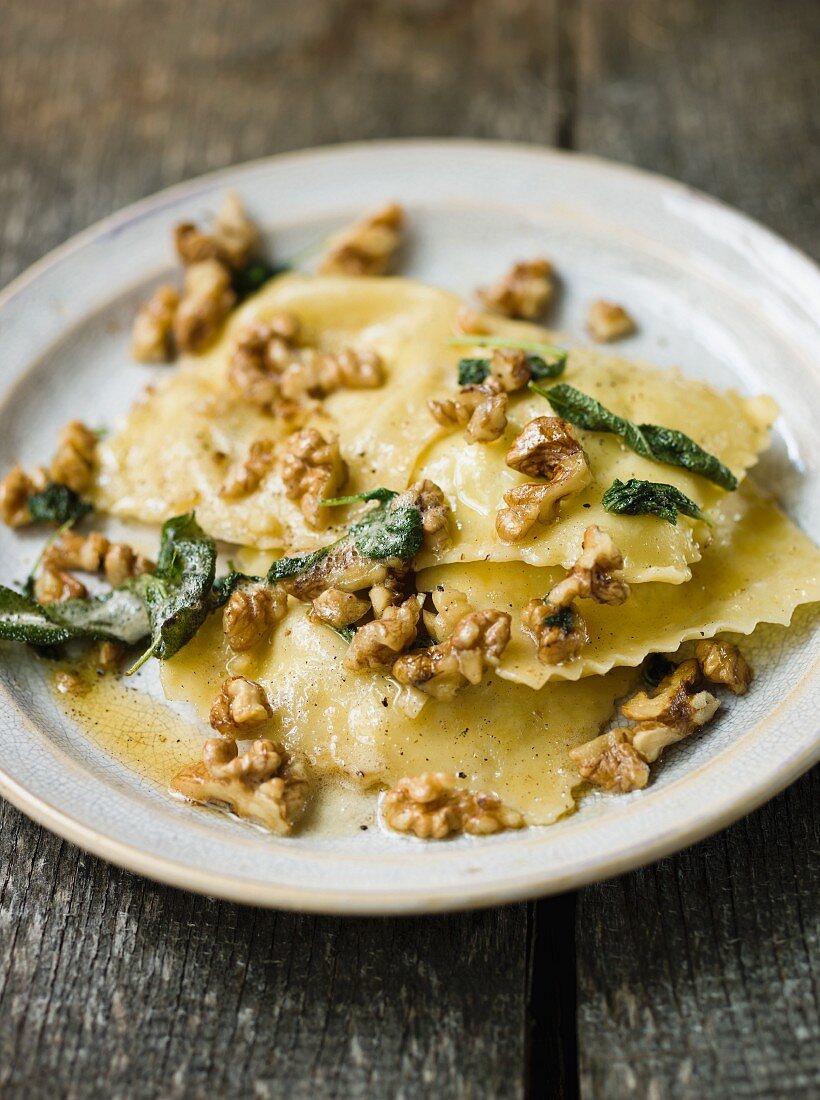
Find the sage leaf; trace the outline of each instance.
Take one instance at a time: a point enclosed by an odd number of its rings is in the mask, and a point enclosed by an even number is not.
[[[448,342],[451,346],[487,347],[492,348],[509,348],[522,350],[528,353],[528,358],[540,359],[542,366],[537,367],[539,374],[534,373],[534,377],[549,378],[560,376],[564,372],[569,352],[565,349],[545,343],[521,338],[485,335],[452,337]]]
[[[78,494],[67,486],[53,481],[39,492],[32,494],[28,500],[28,509],[34,522],[53,523],[58,526],[74,523],[92,511],[92,504],[82,500]]]
[[[57,645],[73,639],[98,639],[119,641],[128,644],[135,644],[148,635],[150,626],[144,603],[134,594],[121,588],[102,596],[70,600],[60,603],[41,605],[31,598],[0,585],[0,638],[37,645]]]
[[[651,482],[637,479],[631,479],[625,483],[616,479],[604,495],[602,502],[606,511],[617,514],[635,515],[654,514],[676,526],[679,513],[710,523],[709,517],[700,509],[698,505],[676,487],[668,484]]]

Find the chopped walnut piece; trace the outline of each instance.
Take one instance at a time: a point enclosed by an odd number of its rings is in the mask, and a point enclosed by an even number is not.
[[[299,320],[290,313],[282,313],[265,322],[257,322],[244,329],[237,337],[229,367],[229,381],[249,403],[262,407],[272,406],[279,395],[281,374],[293,358],[300,331]]]
[[[111,543],[103,561],[103,572],[106,580],[114,587],[121,585],[127,580],[154,571],[156,567],[154,562],[134,550],[126,544],[120,543]]]
[[[630,731],[632,743],[639,754],[649,762],[656,760],[664,748],[685,738],[712,718],[719,707],[719,701],[707,691],[698,691],[701,675],[697,660],[692,659],[683,662],[672,672],[662,680],[655,694],[651,696],[641,690],[620,706],[621,713],[636,724]]]
[[[315,428],[306,428],[288,437],[280,458],[280,471],[288,499],[297,501],[307,524],[313,529],[320,530],[327,526],[331,517],[329,509],[322,507],[321,500],[338,496],[347,479],[348,467],[340,453],[338,439],[327,441]]]
[[[381,617],[361,626],[353,636],[344,659],[344,667],[351,671],[377,671],[390,669],[397,657],[415,641],[417,634],[417,625],[424,597],[415,594],[398,606],[390,606],[385,609]]]
[[[413,484],[396,498],[393,507],[414,506],[421,512],[424,535],[424,545],[426,550],[437,553],[451,544],[450,523],[451,509],[441,488],[428,478]]]
[[[479,312],[461,304],[456,312],[455,325],[458,331],[465,335],[485,335],[489,334],[491,330],[486,320]]]
[[[531,379],[532,373],[524,350],[514,349],[498,348],[493,350],[489,365],[489,373],[491,377],[496,379],[506,393],[515,393],[525,388]]]
[[[398,832],[411,833],[422,839],[443,839],[450,835],[463,832],[474,835],[488,835],[507,829],[523,828],[524,820],[521,814],[504,805],[496,795],[459,788],[454,777],[445,773],[427,773],[414,777],[405,777],[384,795],[381,808],[383,820],[388,827]]]
[[[353,593],[331,587],[327,589],[312,601],[312,607],[309,613],[309,618],[315,622],[321,622],[337,629],[345,627],[360,620],[371,608],[370,601],[359,598]]]
[[[88,594],[86,587],[78,580],[69,573],[48,567],[42,567],[39,572],[34,583],[34,596],[39,603],[44,605],[53,603],[64,602],[70,599],[84,597]]]
[[[646,762],[633,746],[625,729],[619,727],[569,751],[569,757],[576,765],[582,778],[603,789],[624,793],[646,787],[649,777],[649,768]]]
[[[0,513],[5,524],[12,527],[23,526],[33,521],[28,506],[29,497],[44,487],[44,478],[33,479],[18,464],[6,476],[0,484]]]
[[[284,397],[292,401],[299,401],[307,397],[323,397],[342,387],[357,389],[380,387],[384,381],[384,372],[381,358],[375,351],[347,349],[333,354],[312,349],[306,349],[293,357],[279,377],[279,386]]]
[[[361,553],[351,540],[346,539],[334,545],[300,572],[282,578],[280,584],[290,595],[304,602],[313,600],[329,587],[335,587],[347,591],[357,592],[375,585],[387,585],[392,589],[392,582],[406,573],[407,564],[397,559],[376,560]]]
[[[228,645],[233,652],[246,652],[269,638],[275,627],[284,617],[287,611],[287,594],[280,586],[246,585],[235,590],[227,601],[223,613],[223,632]]]
[[[97,644],[95,667],[99,675],[119,672],[128,647],[121,643],[110,641],[103,641]]]
[[[180,223],[174,229],[174,241],[177,253],[183,264],[187,266],[215,259],[227,267],[238,269],[246,265],[254,254],[258,246],[259,235],[256,227],[249,218],[239,197],[231,191],[226,196],[215,218],[210,232],[203,230],[194,223]]]
[[[458,691],[469,683],[475,685],[481,682],[486,667],[496,667],[509,640],[511,618],[509,614],[492,609],[468,613],[458,621],[450,637],[444,642],[400,657],[393,666],[393,675],[400,683],[416,687],[438,699],[452,699]]]
[[[401,599],[391,585],[387,583],[375,583],[370,589],[368,595],[375,617],[379,618],[388,607],[396,605]]]
[[[588,641],[588,633],[583,619],[574,607],[558,608],[547,601],[533,599],[522,609],[521,620],[523,629],[536,643],[538,659],[544,664],[559,664],[576,658]]]
[[[246,496],[255,491],[274,464],[275,458],[274,442],[268,438],[252,442],[245,460],[240,466],[231,472],[219,490],[219,495],[225,499],[235,499]]]
[[[506,413],[509,399],[497,379],[489,378],[480,384],[463,386],[460,390],[458,399],[428,400],[428,409],[435,420],[444,427],[465,427],[465,433],[469,442],[493,442],[502,436],[507,424]]]
[[[336,274],[366,276],[382,275],[387,272],[401,244],[404,221],[403,207],[395,203],[390,203],[343,230],[329,239],[327,252],[318,269],[320,274]]]
[[[248,751],[239,756],[235,742],[216,737],[205,742],[201,763],[186,767],[172,780],[171,789],[196,802],[223,805],[239,816],[260,824],[281,835],[289,835],[307,799],[309,788],[306,765],[303,756],[286,752],[279,744],[266,739],[255,740]]]
[[[424,622],[430,636],[440,643],[450,637],[459,621],[474,610],[465,593],[453,588],[445,588],[441,587],[434,590],[430,595],[437,613],[424,611]]]
[[[131,352],[134,359],[140,362],[169,362],[174,356],[173,336],[173,322],[179,303],[179,295],[175,288],[169,285],[162,285],[156,289],[150,299],[139,308],[134,320],[131,337]]]
[[[43,566],[52,570],[67,569],[77,569],[90,573],[103,573],[108,583],[115,587],[132,578],[154,570],[156,564],[123,543],[112,543],[98,531],[83,535],[67,530],[61,537],[47,548],[43,556]]]
[[[66,424],[59,435],[57,450],[49,469],[50,476],[53,481],[67,486],[75,492],[81,493],[90,487],[92,482],[98,437],[80,421],[74,420]]]
[[[506,456],[506,465],[528,476],[550,479],[565,466],[574,464],[582,455],[585,462],[586,456],[571,424],[559,417],[540,416],[531,420],[513,442]]]
[[[752,670],[737,646],[729,642],[716,639],[707,639],[698,642],[695,648],[695,655],[705,678],[712,683],[724,685],[736,695],[745,694],[753,678]]]
[[[215,338],[224,321],[236,303],[236,296],[231,286],[230,271],[216,259],[207,259],[192,264],[186,269],[182,297],[174,318],[173,331],[177,345],[183,351],[197,353],[204,351]]]
[[[590,305],[587,317],[587,328],[593,339],[598,342],[611,342],[633,334],[636,329],[635,321],[622,306],[598,299]]]
[[[264,690],[261,685],[242,676],[234,676],[226,679],[210,710],[210,725],[226,737],[236,738],[245,735],[245,727],[252,727],[264,722],[271,717],[272,712]]]
[[[506,492],[503,497],[505,506],[499,509],[496,518],[496,532],[504,542],[514,542],[523,539],[537,523],[548,523],[554,518],[560,501],[585,487],[591,478],[586,454],[581,450],[557,466],[551,480],[546,483],[523,483]]]
[[[591,598],[600,604],[621,605],[630,595],[629,585],[624,581],[615,577],[613,573],[623,568],[623,557],[609,535],[597,526],[592,525],[584,531],[581,553],[564,579],[554,586],[548,597],[550,604],[557,608],[567,607],[575,598]]]
[[[545,259],[536,259],[531,261],[517,262],[495,285],[477,292],[483,303],[488,309],[512,318],[535,320],[542,316],[551,301],[555,289],[552,265]]]

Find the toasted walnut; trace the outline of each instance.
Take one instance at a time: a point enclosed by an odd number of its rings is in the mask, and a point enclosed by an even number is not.
[[[526,475],[550,479],[563,467],[576,461],[579,455],[586,456],[571,424],[559,417],[542,416],[531,420],[513,442],[506,456],[506,465]]]
[[[227,737],[239,737],[245,735],[245,729],[258,725],[269,718],[272,712],[265,693],[260,684],[240,676],[226,678],[210,712],[210,723],[213,728]]]
[[[469,443],[486,443],[493,442],[502,436],[507,426],[507,420],[506,416],[508,401],[506,393],[488,395],[475,409],[466,427],[465,434]]]
[[[324,623],[338,629],[345,627],[361,619],[371,608],[370,601],[359,598],[353,593],[334,588],[329,588],[312,600],[312,606],[309,616],[312,621]]]
[[[634,320],[622,306],[598,299],[590,305],[587,317],[587,328],[593,339],[599,342],[611,342],[625,337],[634,333],[636,328]]]
[[[515,393],[525,388],[531,379],[532,373],[525,351],[516,349],[499,348],[493,350],[490,360],[489,369],[490,377],[495,378],[506,393]]]
[[[737,695],[745,694],[753,678],[753,672],[737,646],[729,642],[716,639],[707,639],[698,642],[695,648],[695,655],[705,678],[712,683],[724,685]]]
[[[608,534],[594,524],[584,531],[581,553],[564,579],[554,586],[549,595],[549,602],[557,608],[567,607],[575,598],[591,598],[601,604],[620,605],[629,597],[630,589],[626,582],[612,575],[622,568],[624,563],[622,555]]]
[[[134,359],[141,362],[166,362],[172,360],[174,353],[173,338],[173,322],[179,303],[179,296],[175,288],[169,285],[162,285],[156,289],[152,296],[138,311],[133,323],[131,339],[131,352]]]
[[[219,495],[226,499],[235,499],[246,496],[255,491],[274,464],[275,456],[274,442],[268,438],[252,442],[247,457],[241,465],[232,471],[219,490]]]
[[[452,635],[453,631],[460,620],[474,610],[465,593],[455,589],[440,586],[430,594],[435,608],[435,613],[428,611],[423,612],[425,626],[430,636],[437,642],[443,642]]]
[[[560,501],[585,487],[589,483],[590,473],[586,456],[582,450],[556,467],[551,480],[545,484],[527,483],[516,486],[504,494],[504,507],[500,508],[496,517],[496,532],[504,542],[514,542],[523,539],[537,523],[548,523],[554,518]]]
[[[701,675],[697,660],[692,659],[683,662],[661,681],[655,694],[651,696],[641,690],[620,706],[621,713],[636,724],[631,731],[632,744],[644,759],[651,762],[657,759],[664,748],[685,738],[712,718],[719,707],[719,701],[707,691],[698,691]]]
[[[599,787],[624,793],[646,787],[649,777],[649,769],[646,762],[631,744],[627,730],[615,729],[569,751],[569,757],[576,765],[582,778]]]
[[[205,741],[202,762],[183,769],[172,781],[171,788],[194,802],[222,804],[239,816],[255,822],[281,835],[289,834],[305,804],[309,791],[306,764],[300,755],[290,754],[275,742],[265,739],[256,740],[245,754],[239,755],[236,743],[219,738]]]
[[[496,441],[503,433],[507,425],[506,414],[509,399],[497,379],[489,378],[480,384],[463,386],[460,390],[458,399],[428,400],[428,409],[435,420],[444,427],[465,427],[469,443]]]
[[[368,595],[375,617],[379,618],[388,607],[396,605],[401,602],[401,598],[389,583],[375,583],[370,589]]]
[[[504,277],[490,287],[479,291],[479,295],[486,308],[509,317],[530,320],[535,320],[543,315],[554,294],[554,282],[552,265],[545,259],[515,263]]]
[[[533,599],[522,609],[521,620],[523,629],[536,643],[538,660],[546,664],[559,664],[576,658],[588,640],[588,633],[583,619],[574,607],[559,608],[543,600]]]
[[[404,210],[399,204],[391,203],[369,215],[329,239],[327,252],[318,269],[320,274],[337,274],[367,276],[381,275],[387,272],[401,244],[404,221]]]
[[[259,236],[257,228],[250,220],[238,196],[231,192],[225,198],[215,218],[211,232],[204,231],[193,223],[181,223],[176,226],[174,232],[174,242],[179,259],[187,266],[210,260],[216,260],[229,267],[240,268],[246,265],[257,249]]]
[[[75,492],[81,493],[90,487],[93,480],[94,465],[98,440],[97,436],[80,421],[74,420],[65,425],[58,438],[57,452],[52,460],[49,471],[50,476],[53,481],[67,486]]]
[[[223,613],[223,632],[230,649],[235,652],[246,652],[267,639],[275,627],[285,616],[287,609],[287,594],[280,586],[250,585],[235,589],[226,603]]]
[[[154,571],[156,567],[154,562],[134,550],[126,544],[120,543],[111,543],[103,561],[103,573],[108,583],[115,587],[123,584],[126,580]]]
[[[280,471],[288,499],[297,501],[307,524],[314,529],[320,530],[327,526],[331,517],[330,511],[321,505],[322,500],[338,496],[347,479],[348,468],[340,453],[338,440],[327,441],[315,428],[306,428],[290,436],[285,443],[280,459]]]
[[[424,535],[424,545],[426,550],[435,553],[449,546],[451,541],[450,526],[450,507],[441,488],[428,478],[413,484],[396,498],[393,507],[414,506],[421,512]]]
[[[29,497],[44,487],[44,479],[34,479],[29,475],[18,465],[9,472],[0,484],[0,513],[5,524],[12,527],[24,526],[32,521],[28,505]]]
[[[48,547],[43,556],[43,566],[52,569],[77,569],[90,573],[102,573],[110,584],[115,587],[134,577],[154,570],[156,564],[123,543],[112,543],[98,531],[85,535],[80,535],[72,531],[66,531],[60,538]]]
[[[42,605],[61,602],[71,599],[87,596],[87,590],[83,584],[69,573],[48,567],[42,567],[39,572],[34,582],[34,597]]]
[[[459,332],[466,335],[485,335],[489,334],[491,330],[486,320],[479,312],[463,305],[457,309],[455,321],[455,325]]]
[[[511,618],[509,614],[492,609],[465,614],[457,623],[450,637],[444,642],[400,657],[393,666],[393,675],[400,683],[416,687],[438,699],[452,699],[458,691],[468,684],[479,684],[487,667],[497,667],[504,649],[509,642]]]
[[[387,585],[392,589],[392,580],[397,580],[407,572],[407,564],[397,559],[376,560],[361,553],[351,540],[345,539],[331,548],[301,571],[281,579],[281,585],[290,595],[302,601],[312,601],[329,587],[335,587],[346,591],[357,592],[375,585]]]
[[[280,377],[279,383],[282,394],[287,400],[300,401],[307,397],[323,397],[343,387],[358,389],[365,388],[375,388],[383,384],[384,372],[381,357],[375,351],[347,349],[335,354],[306,348],[290,361]]]
[[[299,320],[290,313],[282,313],[263,323],[257,322],[244,329],[237,337],[229,366],[229,381],[249,403],[262,407],[273,406],[279,395],[281,374],[291,362],[295,354],[300,332]]]
[[[207,259],[192,264],[186,269],[182,297],[174,318],[173,331],[177,345],[183,351],[197,353],[204,351],[213,340],[236,302],[236,296],[231,286],[230,271],[216,259]]]
[[[417,634],[417,625],[423,602],[423,596],[412,595],[399,606],[390,606],[385,609],[381,617],[361,626],[353,636],[344,659],[344,666],[351,671],[376,671],[390,669],[397,657],[415,641]]]
[[[119,672],[128,648],[121,643],[110,641],[103,641],[98,644],[96,651],[95,667],[99,675]]]
[[[463,832],[474,835],[489,835],[507,829],[523,828],[524,820],[521,814],[505,806],[496,795],[471,791],[457,787],[455,777],[444,773],[427,773],[416,777],[405,777],[384,795],[381,808],[384,823],[395,831],[413,834],[422,839],[443,839],[450,835]]]

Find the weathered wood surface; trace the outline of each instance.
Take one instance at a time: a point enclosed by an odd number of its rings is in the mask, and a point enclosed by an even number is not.
[[[571,1097],[775,1097],[815,1095],[818,1078],[818,778],[815,774],[724,835],[648,870],[544,904],[426,920],[344,921],[268,913],[195,898],[114,870],[43,832],[7,806],[0,808],[0,1097],[310,1096]],[[809,0],[547,0],[379,0],[239,0],[182,5],[150,0],[6,0],[0,41],[0,281],[4,282],[73,232],[126,203],[185,177],[255,156],[333,141],[392,136],[452,134],[527,140],[598,152],[678,176],[748,210],[815,254],[820,253],[817,201],[820,7]]]

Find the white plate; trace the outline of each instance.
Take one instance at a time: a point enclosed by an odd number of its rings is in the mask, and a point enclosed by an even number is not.
[[[218,173],[162,193],[102,222],[53,253],[10,286],[0,299],[5,400],[0,408],[0,471],[18,459],[33,465],[51,452],[57,427],[74,415],[96,424],[114,420],[157,369],[129,363],[126,336],[135,307],[158,278],[172,273],[169,234],[174,223],[213,210],[226,188],[237,189],[266,230],[277,256],[289,256],[375,203],[394,197],[408,206],[412,236],[405,272],[466,294],[517,258],[544,253],[554,260],[564,282],[556,324],[580,341],[585,303],[600,296],[626,303],[640,321],[640,333],[621,349],[716,383],[774,395],[783,410],[773,451],[761,463],[760,476],[813,538],[820,536],[817,435],[820,418],[820,273],[802,254],[736,212],[673,182],[595,159],[503,144],[423,141],[346,146],[283,156]],[[671,751],[648,789],[630,796],[586,798],[578,813],[555,826],[487,839],[425,844],[352,828],[347,835],[279,840],[211,812],[190,810],[101,748],[56,708],[41,667],[22,648],[6,647],[0,669],[0,792],[35,820],[98,855],[153,878],[201,892],[264,905],[340,913],[426,912],[503,902],[563,890],[619,873],[691,843],[748,812],[809,767],[818,755],[818,636],[811,613],[801,611],[791,629],[764,628],[752,649],[758,676],[753,690],[705,734]],[[23,576],[36,544],[5,529],[0,534],[3,582]]]

